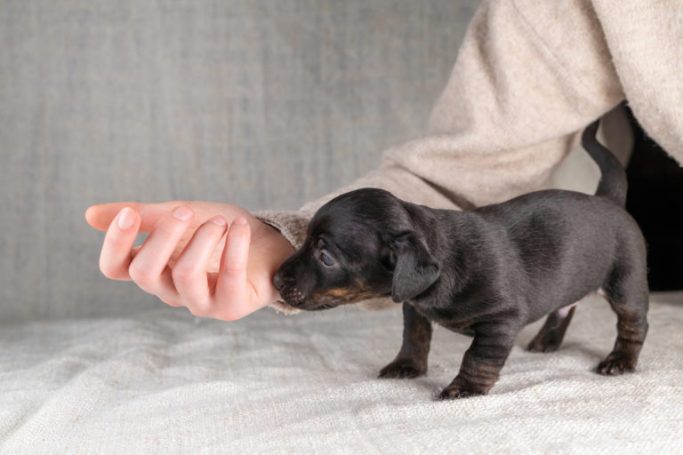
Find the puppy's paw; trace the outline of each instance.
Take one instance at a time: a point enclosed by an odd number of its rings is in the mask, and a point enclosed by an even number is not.
[[[427,369],[426,367],[419,367],[414,361],[407,359],[400,359],[392,362],[383,368],[380,372],[378,378],[395,378],[399,379],[410,378],[414,378],[422,375],[426,373]]]
[[[599,363],[596,369],[596,373],[603,375],[619,375],[628,372],[634,372],[636,368],[636,361],[628,354],[617,352],[611,352],[606,359]]]
[[[485,393],[466,388],[462,386],[449,386],[442,391],[439,395],[438,400],[448,400],[466,398],[476,396],[484,395]]]

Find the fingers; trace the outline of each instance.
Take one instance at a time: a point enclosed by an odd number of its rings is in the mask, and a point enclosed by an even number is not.
[[[107,230],[101,251],[99,262],[100,271],[107,277],[116,280],[126,280],[130,279],[128,272],[131,260],[131,250],[135,241],[139,228],[140,220],[138,213],[129,207],[124,207],[110,224]]]
[[[170,201],[165,203],[150,204],[133,202],[119,202],[89,206],[85,213],[85,219],[90,226],[101,231],[107,230],[112,221],[123,208],[127,207],[132,209],[139,214],[141,221],[140,232],[151,232],[160,219],[170,211],[171,207],[181,205],[181,202]]]
[[[227,227],[225,219],[221,216],[216,216],[205,223],[196,231],[193,237],[172,269],[172,278],[181,301],[194,315],[202,316],[210,314],[212,303],[212,293],[207,275],[207,270],[210,259]]]
[[[157,296],[164,301],[173,304],[177,297],[177,293],[172,278],[170,269],[167,264],[179,241],[189,226],[194,214],[188,206],[179,206],[170,213],[162,216],[157,225],[147,238],[140,249],[131,262],[128,271],[130,278],[142,289]]]
[[[238,217],[228,229],[226,219],[219,215],[201,225],[187,243],[189,236],[204,213],[196,214],[187,204],[174,207],[168,203],[160,204],[114,203],[90,207],[86,213],[86,218],[91,225],[99,229],[107,222],[106,233],[100,257],[100,268],[103,274],[112,279],[133,281],[142,289],[172,306],[185,306],[194,314],[200,316],[211,316],[225,320],[235,320],[253,311],[250,305],[258,294],[247,278],[250,246],[252,234],[249,224],[243,216]],[[218,272],[207,274],[212,259],[220,249],[219,241],[228,230]],[[134,246],[137,234],[146,230],[151,233],[140,247]],[[181,255],[177,254],[187,241]]]
[[[215,301],[218,303],[215,316],[225,320],[234,320],[245,314],[251,296],[247,276],[247,271],[251,233],[250,227],[244,218],[239,217],[232,224],[226,237],[226,243],[221,260],[219,273],[216,279]]]

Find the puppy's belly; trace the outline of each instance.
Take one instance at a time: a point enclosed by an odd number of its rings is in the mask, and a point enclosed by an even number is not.
[[[476,322],[474,318],[466,315],[449,313],[447,310],[440,310],[434,307],[428,302],[426,303],[418,301],[419,302],[411,302],[415,309],[423,316],[432,322],[454,332],[469,336],[474,336],[474,332],[471,327]]]
[[[474,336],[474,332],[471,327],[473,321],[470,320],[466,321],[456,321],[438,320],[434,320],[434,322],[454,332],[468,336]]]

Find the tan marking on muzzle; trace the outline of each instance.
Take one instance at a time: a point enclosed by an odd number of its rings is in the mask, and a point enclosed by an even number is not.
[[[320,293],[316,293],[313,297],[314,300],[319,301],[323,303],[332,301],[339,304],[354,303],[379,296],[377,294],[368,290],[361,288],[347,287],[349,288],[333,288]]]
[[[333,297],[340,298],[344,298],[350,296],[355,293],[352,291],[357,291],[349,288],[333,288],[322,294],[323,295],[327,295]]]

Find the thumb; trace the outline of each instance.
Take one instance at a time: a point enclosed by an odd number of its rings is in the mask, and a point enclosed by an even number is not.
[[[100,204],[93,205],[87,208],[85,215],[86,222],[92,227],[101,231],[106,231],[114,218],[124,207],[129,207],[139,213],[141,217],[140,232],[150,232],[154,227],[159,218],[170,211],[176,205],[171,202],[159,203],[119,202]]]

